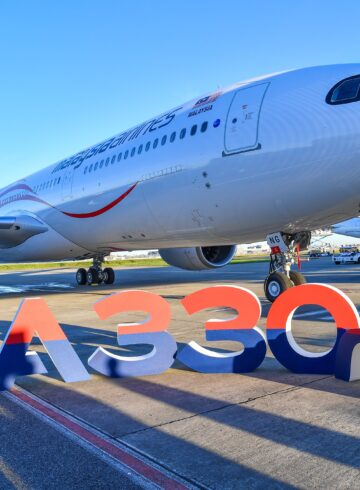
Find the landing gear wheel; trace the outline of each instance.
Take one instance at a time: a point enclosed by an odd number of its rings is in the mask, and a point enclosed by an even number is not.
[[[291,270],[289,274],[290,275],[290,279],[293,283],[295,287],[296,286],[304,284],[307,282],[305,277],[300,272],[294,271]]]
[[[85,269],[81,268],[76,272],[76,279],[77,283],[79,286],[86,285],[87,281],[87,273]]]
[[[99,273],[97,269],[93,267],[92,267],[88,270],[87,275],[87,281],[88,285],[97,284],[98,284],[101,282]]]
[[[293,286],[293,284],[286,274],[278,272],[272,272],[266,279],[264,284],[264,288],[266,297],[270,302],[274,302],[282,293]]]
[[[114,284],[115,280],[115,273],[113,269],[111,268],[105,268],[103,271],[103,282],[108,285],[110,285]]]

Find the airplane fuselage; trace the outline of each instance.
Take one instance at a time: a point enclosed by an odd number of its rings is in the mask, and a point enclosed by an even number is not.
[[[55,164],[7,187],[0,191],[0,216],[29,215],[45,225],[48,231],[29,238],[17,246],[0,248],[0,261],[57,260],[83,258],[121,250],[219,245],[260,241],[269,233],[280,230],[287,233],[321,228],[357,215],[359,211],[360,177],[360,103],[332,106],[325,102],[326,94],[338,81],[360,73],[360,64],[311,68],[287,72],[251,80],[176,107],[164,114]],[[337,172],[339,168],[346,168],[347,172]]]

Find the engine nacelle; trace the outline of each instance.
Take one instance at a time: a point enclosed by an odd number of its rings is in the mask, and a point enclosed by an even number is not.
[[[236,250],[236,245],[228,245],[224,246],[195,247],[189,248],[179,248],[163,249],[159,250],[160,255],[164,261],[168,263],[169,265],[188,270],[202,270],[218,268],[225,266],[231,261],[235,254]]]

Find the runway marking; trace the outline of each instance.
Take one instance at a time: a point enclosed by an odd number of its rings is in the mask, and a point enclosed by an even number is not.
[[[28,284],[16,286],[0,286],[0,295],[7,294],[21,293],[32,292],[48,292],[46,291],[55,292],[61,292],[64,290],[71,290],[75,288],[72,284],[68,283],[49,282],[49,283],[32,284]]]
[[[318,310],[295,314],[293,318],[296,319],[300,319],[304,317],[322,315],[316,319],[319,320],[334,321],[333,317],[332,316],[328,311],[323,309],[324,310]],[[360,313],[359,308],[357,308],[357,309],[360,315]]]
[[[298,319],[303,317],[312,316],[316,316],[321,314],[323,315],[327,315],[327,314],[326,310],[322,310],[317,310],[301,313],[296,314],[292,317],[295,319]]]
[[[144,461],[141,457],[119,442],[111,439],[84,422],[81,422],[67,413],[60,410],[22,389],[14,388],[9,392],[3,393],[4,396],[18,404],[46,422],[71,439],[72,441],[93,452],[102,459],[107,458],[109,464],[109,459],[116,463],[119,471],[123,472],[129,477],[135,477],[144,488],[160,488],[166,490],[184,490],[193,489],[194,486],[186,482],[182,483],[180,478],[163,468],[158,467],[155,463]],[[128,471],[136,473],[133,475]]]

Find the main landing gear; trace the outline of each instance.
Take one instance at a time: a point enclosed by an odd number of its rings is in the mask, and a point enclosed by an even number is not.
[[[97,285],[103,283],[109,285],[113,284],[115,280],[115,273],[112,268],[108,268],[102,269],[103,258],[93,258],[93,264],[87,271],[83,268],[78,269],[76,273],[76,280],[78,285]]]
[[[306,279],[300,272],[291,270],[291,266],[297,258],[299,263],[299,252],[308,248],[311,238],[311,232],[303,232],[292,235],[279,232],[267,236],[267,242],[271,249],[269,274],[265,280],[264,285],[265,295],[270,302],[274,302],[280,294],[291,287],[306,283]]]

